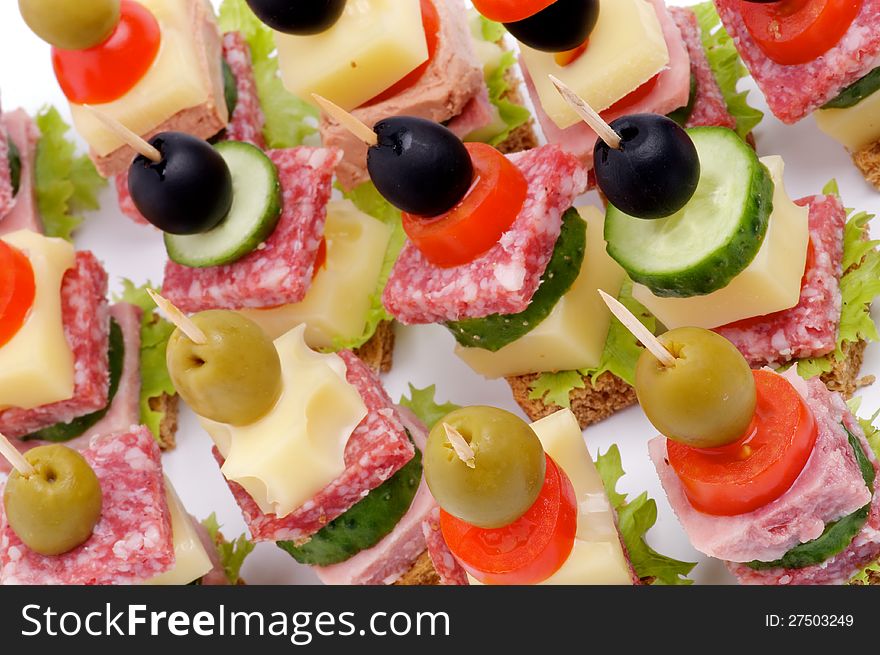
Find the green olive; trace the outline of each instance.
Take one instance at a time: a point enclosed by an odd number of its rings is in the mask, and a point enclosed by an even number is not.
[[[167,363],[170,376],[180,396],[199,415],[211,420],[236,426],[248,425],[265,416],[276,404],[282,392],[282,382],[280,358],[274,344],[256,323],[236,312],[221,310],[212,310],[193,315],[192,320],[207,336],[207,344],[196,344],[178,329],[170,337],[167,352]]]
[[[58,48],[66,50],[83,50],[103,43],[112,33],[119,22],[121,0],[19,0],[19,7],[22,17],[33,32],[43,40]]]
[[[99,479],[81,454],[63,445],[46,445],[29,450],[24,456],[36,471],[27,476],[15,471],[9,475],[3,498],[7,519],[11,528],[24,544],[37,553],[48,556],[59,555],[74,549],[88,540],[101,515],[102,495]]]
[[[424,454],[424,470],[427,483],[438,504],[447,512],[472,525],[484,528],[496,528],[508,525],[522,516],[536,501],[544,482],[546,461],[543,448],[536,434],[527,423],[509,412],[489,407],[470,407],[454,411],[436,424],[429,436]],[[473,450],[472,468],[462,459],[453,447],[446,430],[447,425],[459,433]]]
[[[681,328],[670,331],[658,338],[676,358],[674,365],[665,366],[648,351],[643,352],[638,362],[636,374],[636,390],[640,404],[651,423],[666,437],[693,447],[708,448],[718,447],[732,443],[744,436],[753,418],[756,405],[756,387],[749,365],[732,343],[714,332],[699,328]]]

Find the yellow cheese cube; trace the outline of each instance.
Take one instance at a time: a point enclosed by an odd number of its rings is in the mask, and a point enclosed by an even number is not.
[[[349,201],[333,201],[328,204],[325,234],[327,241],[327,263],[317,274],[305,298],[299,303],[263,310],[240,310],[243,314],[260,325],[273,340],[300,324],[306,324],[305,341],[313,349],[333,348],[335,340],[356,338],[363,333],[372,295],[377,287],[391,232],[388,226],[359,210]]]
[[[356,108],[383,92],[427,60],[428,53],[419,0],[349,0],[340,19],[333,27],[317,35],[299,36],[276,33],[279,65],[284,86],[293,94],[309,101],[313,93],[324,96],[348,111]]]
[[[601,289],[614,297],[618,295],[625,275],[623,269],[607,254],[604,238],[604,215],[595,207],[583,207],[578,210],[587,223],[586,250],[580,274],[567,294],[561,298],[552,312],[543,322],[525,336],[495,352],[477,348],[456,347],[456,353],[476,372],[488,378],[494,378],[563,370],[572,370],[596,367],[600,362],[610,325],[611,314],[596,290]]]
[[[851,108],[819,110],[814,114],[818,127],[824,132],[839,142],[851,151],[856,152],[880,139],[880,92],[875,92]]]
[[[111,102],[94,106],[138,134],[147,134],[179,112],[211,101],[214,91],[201,63],[206,54],[198,52],[191,19],[191,3],[179,0],[138,0],[156,17],[161,29],[162,39],[159,52],[152,66],[140,82],[123,97]],[[71,104],[72,116],[77,130],[89,144],[96,155],[105,156],[127,144],[79,104]]]
[[[168,571],[144,582],[143,585],[156,586],[187,585],[199,579],[212,570],[213,566],[212,562],[204,547],[191,517],[185,509],[171,482],[166,476],[165,480],[166,498],[170,510],[175,558],[174,566]]]
[[[73,245],[61,239],[45,237],[30,231],[23,230],[4,235],[3,240],[26,254],[31,264],[35,280],[35,296],[32,308],[22,327],[14,337],[0,348],[0,410],[14,407],[29,409],[72,398],[74,391],[74,356],[64,334],[62,315],[61,286],[65,272],[75,265],[75,253]]]
[[[358,390],[346,381],[346,365],[338,355],[316,353],[308,348],[303,339],[304,325],[274,340],[281,361],[283,390],[281,397],[269,413],[251,425],[239,427],[218,423],[200,416],[200,423],[211,436],[225,460],[222,471],[226,478],[240,484],[251,496],[262,512],[283,518],[307,502],[345,470],[344,451],[351,434],[368,412]]]
[[[669,52],[660,22],[653,4],[645,0],[601,0],[598,23],[590,36],[588,48],[577,60],[566,66],[559,66],[553,53],[538,51],[521,44],[522,58],[534,82],[544,110],[559,128],[564,129],[576,124],[581,120],[561,96],[548,77],[551,73],[565,83],[597,111],[605,110],[659,73],[669,62]]]
[[[687,326],[713,328],[751,317],[761,316],[794,307],[799,301],[809,241],[808,209],[793,204],[785,190],[783,178],[784,164],[781,157],[773,156],[760,159],[770,171],[775,187],[772,213],[764,241],[758,254],[749,266],[726,287],[708,295],[685,298],[659,298],[643,285],[635,285],[633,295],[669,329]]]
[[[549,585],[629,585],[633,583],[630,565],[623,551],[617,531],[615,514],[608,500],[601,478],[589,453],[577,420],[570,410],[562,410],[531,425],[547,453],[566,473],[573,485],[578,502],[578,523],[574,546],[567,560],[557,572],[540,584]],[[470,584],[481,584],[469,575]]]

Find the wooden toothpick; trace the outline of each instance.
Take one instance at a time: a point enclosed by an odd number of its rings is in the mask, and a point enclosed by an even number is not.
[[[324,112],[338,122],[355,136],[362,140],[369,146],[375,146],[378,142],[378,138],[374,130],[351,114],[329,100],[317,94],[312,94],[312,98]]]
[[[623,305],[619,301],[600,289],[598,292],[614,316],[665,366],[673,366],[676,361],[675,356],[669,352],[654,334],[649,330]]]
[[[179,329],[192,341],[198,345],[205,345],[208,341],[207,336],[194,322],[172,303],[151,289],[146,290],[159,309],[165,314],[169,321]]]
[[[35,469],[27,460],[3,434],[0,434],[0,454],[4,458],[22,475],[26,477],[35,474]]]
[[[120,122],[90,105],[83,105],[87,110],[108,129],[112,131],[127,144],[137,152],[153,162],[157,163],[161,161],[162,157],[160,151]]]
[[[621,138],[601,116],[585,101],[581,98],[569,87],[555,76],[551,74],[549,78],[559,92],[571,107],[608,146],[614,149],[621,149]]]
[[[462,435],[453,427],[447,423],[443,423],[443,427],[446,433],[447,438],[456,454],[470,469],[476,469],[475,458],[475,452]]]

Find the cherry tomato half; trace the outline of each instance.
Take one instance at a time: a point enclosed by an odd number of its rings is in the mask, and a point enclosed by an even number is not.
[[[505,23],[520,21],[533,16],[553,4],[557,0],[474,0],[473,4],[477,11],[490,20]]]
[[[771,60],[784,65],[795,65],[811,62],[835,46],[847,32],[862,8],[862,0],[784,0],[768,3],[760,3],[741,0],[740,9],[745,26],[760,48]]]
[[[439,41],[440,23],[439,15],[432,0],[421,0],[421,7],[423,27],[425,34],[428,53],[428,58],[425,62],[380,94],[363,104],[364,107],[379,103],[394,97],[417,84],[427,70],[436,53]]]
[[[486,529],[475,527],[441,510],[440,526],[445,540],[453,555],[471,575],[485,584],[500,585],[520,585],[537,584],[549,578],[564,564],[572,550],[577,530],[577,501],[573,486],[565,472],[547,455],[544,487],[532,507],[514,523],[498,529]]]
[[[610,107],[602,112],[603,116],[606,114],[610,115],[614,114],[615,116],[632,112],[625,112],[627,108],[645,99],[648,95],[654,91],[658,82],[659,73],[638,87],[633,91],[619,100]]]
[[[23,252],[0,240],[0,347],[6,344],[15,336],[22,327],[33,305],[35,297],[35,277],[30,261]]]
[[[432,264],[446,268],[469,263],[493,247],[517,218],[527,197],[528,184],[520,170],[495,148],[483,143],[466,143],[466,147],[471,156],[474,169],[474,184],[456,207],[441,216],[429,219],[403,213],[403,228],[410,240]]]
[[[817,426],[811,411],[797,390],[782,376],[766,370],[753,371],[757,390],[757,405],[754,419],[747,436],[735,444],[715,449],[698,449],[668,440],[668,460],[684,486],[686,495],[695,509],[710,515],[729,516],[746,513],[764,506],[784,494],[801,474],[814,448],[817,437]]]
[[[140,81],[151,67],[159,51],[161,40],[160,24],[147,8],[132,0],[122,0],[119,24],[109,38],[102,44],[83,50],[72,50],[52,49],[52,60],[56,77],[65,95],[70,102],[80,104],[101,104],[111,102],[122,97]]]

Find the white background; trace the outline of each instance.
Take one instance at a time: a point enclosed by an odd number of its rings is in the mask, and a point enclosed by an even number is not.
[[[487,404],[519,412],[504,381],[489,382],[478,376],[452,355],[453,339],[445,329],[433,326],[398,329],[394,369],[384,380],[393,399],[399,398],[410,382],[421,388],[436,383],[439,399],[463,404]],[[846,206],[880,212],[880,196],[863,181],[842,147],[818,131],[811,118],[796,126],[783,126],[768,113],[756,134],[760,155],[782,154],[786,162],[786,186],[792,198],[818,193],[829,179],[837,177]],[[627,474],[621,486],[634,495],[646,489],[659,503],[659,524],[649,533],[649,541],[659,552],[685,560],[700,562],[692,574],[697,583],[729,583],[732,579],[720,563],[701,556],[692,548],[666,502],[654,470],[647,457],[646,443],[655,433],[638,408],[632,408],[585,432],[591,453],[604,452],[613,442],[620,445]],[[111,276],[111,291],[116,291],[123,276],[140,283],[150,280],[159,285],[166,256],[159,231],[136,225],[118,212],[113,187],[106,188],[102,196],[102,210],[91,215],[75,237],[78,248],[93,250],[106,266]],[[0,5],[0,86],[3,107],[10,110],[20,105],[32,113],[48,102],[58,107],[69,123],[68,108],[51,71],[48,47],[29,31],[19,16],[15,0],[1,0]],[[187,410],[182,413],[177,449],[164,457],[165,466],[188,510],[200,518],[215,511],[228,537],[244,531],[243,521],[210,453],[211,442]],[[250,584],[316,583],[315,576],[272,544],[260,544],[245,565],[243,575]],[[862,373],[880,374],[880,345],[869,349]],[[863,412],[872,413],[880,404],[880,386],[863,391]],[[755,89],[750,96],[751,103],[767,111],[760,93]],[[671,4],[697,4],[691,0],[677,0]]]

